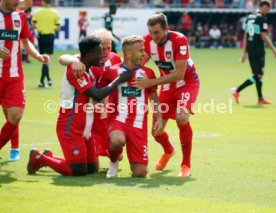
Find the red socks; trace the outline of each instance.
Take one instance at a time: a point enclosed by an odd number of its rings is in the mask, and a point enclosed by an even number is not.
[[[165,153],[171,154],[174,150],[174,149],[169,140],[169,138],[167,132],[164,131],[161,135],[157,136],[154,137],[157,142],[162,146]]]
[[[19,147],[19,128],[18,125],[14,132],[11,139],[11,148],[14,149],[18,149]]]
[[[123,151],[123,148],[122,147],[118,149],[119,150],[114,151],[110,149],[108,151],[109,157],[112,163],[113,162],[117,162],[120,155]]]
[[[7,120],[5,124],[3,126],[1,130],[0,137],[0,149],[5,146],[7,142],[11,139],[16,129],[17,127],[18,129],[18,125],[15,125],[11,123]]]
[[[181,165],[185,165],[184,164],[189,167],[191,167],[190,162],[191,153],[192,149],[192,141],[193,133],[192,129],[190,125],[190,122],[187,123],[181,126],[177,126],[179,127],[179,134],[181,145],[181,146],[183,157]]]
[[[40,159],[39,157],[39,161],[43,166],[47,166],[51,168],[58,173],[65,176],[72,176],[73,174],[73,173],[70,167],[64,159],[60,158],[51,157],[43,155],[41,155]]]

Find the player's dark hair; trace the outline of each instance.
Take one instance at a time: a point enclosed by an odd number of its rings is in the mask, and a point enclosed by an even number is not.
[[[259,5],[260,7],[265,6],[271,7],[271,2],[268,0],[262,0],[262,2],[261,0]]]
[[[112,9],[117,9],[117,6],[114,4],[110,4],[109,7],[110,11]]]
[[[83,37],[79,42],[79,50],[81,54],[82,58],[83,57],[88,53],[92,52],[101,44],[101,40],[98,38],[94,36],[86,36],[88,37]]]
[[[153,26],[157,24],[161,24],[160,25],[163,29],[168,26],[168,23],[167,18],[163,13],[160,13],[152,15],[148,18],[147,25],[149,26]]]

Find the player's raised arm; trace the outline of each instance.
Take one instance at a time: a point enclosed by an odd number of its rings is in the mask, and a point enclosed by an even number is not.
[[[73,73],[76,78],[80,78],[83,74],[85,71],[85,65],[75,56],[67,54],[63,54],[65,55],[61,55],[58,60],[60,64],[65,66],[72,65],[72,69]]]
[[[266,44],[269,48],[270,47],[273,53],[274,57],[276,57],[276,50],[274,46],[271,41],[266,32],[262,32],[261,35],[261,36],[263,40]]]

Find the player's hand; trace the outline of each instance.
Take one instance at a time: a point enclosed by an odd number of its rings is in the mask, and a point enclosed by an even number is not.
[[[243,64],[245,62],[247,58],[247,54],[243,54],[240,58],[240,60]]]
[[[163,130],[163,122],[162,117],[158,117],[160,118],[154,118],[152,129],[152,134],[153,136],[157,136],[161,134]]]
[[[72,68],[73,74],[75,77],[77,79],[81,77],[82,77],[83,73],[85,72],[86,68],[84,64],[78,60],[79,61],[74,61],[72,64]]]
[[[36,59],[40,62],[44,64],[48,64],[47,65],[50,63],[50,57],[46,54],[39,55],[41,54],[39,54]]]
[[[132,84],[139,89],[143,89],[148,88],[154,86],[152,83],[152,80],[150,79],[149,78],[145,73],[142,73],[143,77],[141,78],[136,78],[134,82]]]
[[[10,51],[6,48],[5,47],[1,47],[0,50],[0,58],[2,58],[4,60],[10,57],[11,55]]]
[[[132,79],[132,72],[130,71],[125,71],[127,72],[122,72],[124,73],[120,74],[119,79],[120,83],[123,83]]]

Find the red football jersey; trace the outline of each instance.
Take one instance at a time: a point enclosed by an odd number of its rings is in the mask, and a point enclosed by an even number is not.
[[[152,69],[145,67],[140,67],[133,71],[133,76],[131,80],[119,85],[115,91],[111,94],[111,98],[112,102],[108,103],[110,104],[107,108],[108,112],[112,112],[111,119],[115,119],[119,121],[133,126],[134,127],[142,129],[147,129],[147,117],[148,111],[147,107],[148,103],[148,94],[156,92],[156,88],[153,87],[146,89],[139,90],[135,87],[132,84],[135,78],[142,78],[144,73],[150,78],[155,78],[155,75]],[[123,64],[118,64],[107,70],[103,74],[101,80],[100,78],[99,87],[105,86],[111,82],[115,79],[122,73],[128,70]]]
[[[71,137],[78,136],[82,136],[87,139],[91,136],[91,129],[93,124],[94,114],[93,103],[93,99],[83,93],[85,91],[93,85],[93,77],[91,71],[83,73],[82,77],[77,80],[73,74],[71,64],[67,68],[63,78],[62,85],[61,99],[59,115],[57,123],[57,129],[60,131],[64,131],[64,134]]]
[[[25,15],[23,11],[18,10],[10,13],[3,13],[1,10],[0,15],[0,47],[5,47],[10,51],[11,55],[10,57],[4,60],[0,57],[0,77],[23,77],[23,73],[21,56],[20,45],[20,39],[28,39],[29,35],[29,30],[27,21]]]
[[[173,31],[169,31],[168,34],[167,41],[161,46],[160,46],[154,42],[149,34],[144,37],[145,43],[144,41],[145,51],[149,56],[155,63],[157,65],[162,76],[166,75],[172,72],[175,72],[176,68],[175,69],[175,64],[177,60],[187,60],[187,66],[185,74],[183,80],[162,85],[162,90],[165,91],[172,89],[178,88],[184,86],[199,86],[199,80],[198,75],[193,62],[189,54],[189,50],[187,38],[183,34]]]

